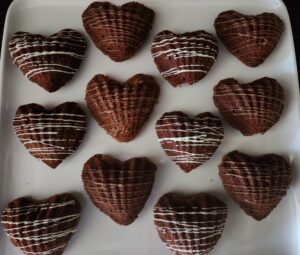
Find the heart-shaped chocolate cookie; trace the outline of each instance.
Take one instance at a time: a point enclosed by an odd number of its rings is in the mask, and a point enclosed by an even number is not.
[[[261,220],[267,217],[270,213],[277,205],[286,194],[292,179],[290,164],[282,157],[275,154],[269,154],[253,157],[238,151],[233,151],[223,157],[223,159],[219,167],[219,174],[226,190],[232,198],[232,199],[236,201],[245,212],[257,220]]]
[[[64,251],[74,233],[76,232],[80,217],[81,207],[75,197],[70,194],[66,193],[65,194],[55,195],[45,200],[37,201],[30,198],[24,197],[16,199],[9,203],[7,207],[4,211],[1,217],[1,221],[8,237],[14,246],[24,254],[49,255],[61,255]]]
[[[251,15],[245,15],[232,10],[221,12],[215,21],[215,27],[217,34],[229,51],[241,61],[248,66],[255,67],[263,63],[268,56],[273,52],[280,38],[284,28],[284,23],[278,16],[272,13],[263,13],[255,16]]]
[[[154,61],[163,77],[173,86],[176,87],[186,83],[193,84],[204,78],[217,58],[218,50],[217,41],[213,35],[205,31],[201,30],[180,34],[176,34],[168,30],[164,30],[156,35],[151,46],[151,50]]]
[[[167,247],[177,255],[196,255],[194,254],[204,255],[208,254],[214,247],[217,243],[223,231],[227,216],[227,206],[220,200],[214,196],[205,193],[201,193],[190,196],[186,196],[176,193],[168,193],[161,197],[154,208],[154,222],[160,237]]]
[[[233,127],[239,130],[243,135],[248,136],[260,133],[264,133],[270,129],[280,118],[284,105],[285,96],[283,87],[274,79],[265,77],[246,84],[241,84],[236,80],[232,78],[221,80],[214,88],[214,97],[213,95],[214,102],[220,113],[228,122]]]
[[[135,138],[138,133],[151,114],[156,103],[160,92],[160,88],[153,77],[149,75],[139,74],[133,76],[123,84],[120,84],[119,82],[104,75],[98,74],[88,83],[86,91],[86,103],[91,113],[101,127],[116,140],[122,142],[127,142]]]
[[[109,216],[113,220],[119,224],[124,225],[128,225],[134,221],[144,206],[151,192],[153,183],[155,178],[156,166],[146,158],[133,158],[123,162],[106,155],[97,154],[90,158],[85,164],[83,168],[82,177],[85,189],[93,203],[103,212]]]
[[[126,60],[132,57],[141,47],[148,36],[150,30],[151,30],[155,14],[151,9],[137,2],[129,2],[120,6],[116,6],[108,2],[94,2],[83,12],[82,16],[83,24],[87,32],[97,48],[99,48],[104,54],[109,56],[113,60],[117,62]]]
[[[224,130],[220,118],[208,112],[199,114],[192,119],[191,119],[182,112],[175,112],[166,113],[156,122],[156,132],[162,147],[166,153],[183,171],[188,172],[201,165],[205,162],[210,159],[221,143],[224,136]]]
[[[86,48],[86,42],[83,36],[77,31],[70,29],[65,29],[48,37],[37,34],[33,34],[26,32],[19,32],[15,33],[9,42],[9,50],[14,63],[23,73],[29,80],[37,84],[49,92],[53,92],[57,90],[68,82],[78,70],[82,61],[83,60]]]
[[[67,102],[58,106],[51,110],[47,110],[43,106],[36,104],[23,105],[18,108],[13,119],[13,126],[18,137],[28,150],[35,158],[39,159],[52,168],[56,168],[63,160],[76,151],[82,140],[86,131],[86,121],[85,114],[77,104],[73,102]]]

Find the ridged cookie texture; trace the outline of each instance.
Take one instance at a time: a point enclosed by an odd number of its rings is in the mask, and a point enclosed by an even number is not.
[[[129,2],[119,6],[104,1],[100,3],[96,1],[89,5],[82,15],[83,24],[87,32],[97,48],[101,50],[106,55],[116,62],[124,61],[130,58],[141,48],[148,36],[153,24],[155,14],[153,10],[137,2]]]
[[[162,115],[162,117],[156,122],[156,132],[162,147],[166,153],[183,171],[188,172],[201,165],[212,157],[212,156],[217,149],[224,137],[224,129],[220,118],[208,112],[199,114],[192,118],[189,118],[185,113],[178,111],[173,112],[168,112]]]
[[[119,142],[127,142],[135,138],[143,126],[150,116],[156,103],[157,103],[160,91],[160,88],[153,77],[149,75],[139,74],[135,75],[122,84],[115,80],[107,76],[99,74],[93,77],[93,78],[88,84],[86,90],[86,103],[92,115],[96,120],[100,126],[106,130],[106,132]]]
[[[84,57],[86,48],[86,42],[83,36],[77,31],[70,29],[64,29],[54,34],[49,37],[45,37],[39,34],[33,34],[26,32],[19,32],[15,33],[9,42],[8,48],[14,63],[29,80],[37,84],[49,92],[54,92],[71,80],[71,79],[79,68]]]
[[[266,132],[279,120],[284,107],[285,95],[283,87],[274,79],[265,77],[246,84],[241,84],[236,80],[232,78],[221,80],[214,88],[214,93],[213,100],[220,113],[231,126],[239,130],[243,135],[248,136],[254,135],[259,133],[263,134]]]
[[[189,196],[185,196],[178,193],[168,193],[161,197],[154,208],[154,222],[160,237],[167,247],[177,255],[206,255],[214,248],[221,236],[224,228],[227,217],[227,205],[214,196],[205,193],[201,193]]]
[[[20,106],[17,110],[13,119],[13,126],[17,136],[30,153],[32,155],[36,158],[39,159],[52,168],[56,168],[66,158],[76,151],[80,144],[86,132],[86,121],[85,114],[77,104],[73,102],[66,102],[50,110],[46,109],[42,106],[34,103]]]
[[[85,190],[96,207],[106,214],[117,223],[121,225],[130,225],[138,216],[138,215],[143,208],[151,192],[153,183],[155,178],[156,165],[146,158],[133,158],[122,162],[108,155],[96,154],[87,161],[84,165],[82,173],[82,178]]]
[[[219,14],[214,23],[217,34],[229,51],[248,67],[255,67],[263,63],[266,59],[273,51],[278,43],[279,40],[284,29],[284,23],[278,16],[273,13],[264,13],[257,15],[245,15],[233,10],[229,10]]]
[[[292,180],[290,163],[279,155],[273,154],[267,154],[254,157],[237,151],[233,151],[224,156],[219,168],[219,174],[226,190],[232,198],[232,199],[236,201],[244,211],[258,221],[266,218],[286,194]]]
[[[165,30],[155,35],[151,48],[152,56],[157,67],[161,74],[172,86],[176,87],[186,83],[193,84],[204,78],[211,68],[217,57],[218,53],[218,47],[216,38],[211,34],[203,30],[194,31],[181,34],[177,34],[167,30]]]
[[[39,201],[26,197],[22,197],[11,201],[1,215],[1,222],[5,230],[8,237],[14,246],[25,255],[62,255],[72,236],[76,231],[80,218],[81,208],[80,204],[74,196],[65,192],[64,194],[55,195],[47,199]]]

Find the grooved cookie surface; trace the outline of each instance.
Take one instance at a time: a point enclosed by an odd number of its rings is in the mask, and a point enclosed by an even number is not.
[[[151,161],[146,158],[133,158],[123,162],[106,155],[97,154],[90,158],[85,164],[82,173],[82,178],[85,189],[93,203],[103,212],[109,216],[113,220],[119,224],[123,225],[127,225],[133,222],[143,208],[151,192],[153,183],[155,178],[156,166]]]
[[[233,151],[223,157],[223,159],[219,167],[219,174],[226,190],[229,194],[240,206],[247,214],[257,220],[261,220],[267,217],[270,213],[278,204],[286,193],[292,180],[290,164],[281,156],[274,154],[269,154],[253,157],[238,151]]]
[[[217,58],[218,50],[217,41],[213,35],[203,30],[194,31],[181,34],[176,34],[168,30],[164,30],[155,36],[151,48],[151,50],[154,61],[161,74],[172,86],[176,87],[186,83],[192,84],[204,78]]]
[[[26,78],[42,87],[49,92],[53,92],[57,90],[68,82],[78,70],[84,57],[86,46],[86,42],[83,36],[77,31],[70,29],[65,29],[48,37],[37,34],[33,34],[26,32],[19,32],[15,33],[9,42],[9,51],[14,63],[22,71]]]
[[[96,1],[89,5],[82,15],[83,24],[87,32],[94,43],[102,52],[116,62],[124,61],[132,57],[142,46],[148,36],[150,30],[151,30],[155,14],[151,9],[137,2],[129,2],[119,6],[114,5],[108,2],[98,2]]]
[[[229,10],[219,14],[215,21],[215,27],[217,34],[230,52],[234,55],[242,62],[248,66],[255,67],[263,63],[268,56],[272,53],[278,43],[284,28],[284,23],[278,16],[272,13],[264,13],[257,15],[245,15],[235,11]]]
[[[72,236],[76,231],[80,216],[81,208],[79,202],[70,194],[66,193],[64,194],[56,195],[44,200],[38,201],[25,197],[16,199],[10,202],[2,214],[1,218],[1,222],[5,230],[8,237],[14,246],[26,255],[62,255]]]
[[[184,196],[178,193],[168,193],[161,197],[155,206],[153,211],[154,215],[154,222],[160,237],[167,247],[177,255],[196,255],[194,254],[204,255],[208,254],[214,247],[217,243],[223,231],[227,216],[227,206],[220,200],[214,196],[205,193],[201,193],[190,196]]]
[[[208,112],[199,114],[191,119],[182,112],[169,112],[164,114],[156,123],[156,132],[162,147],[166,153],[183,171],[188,172],[201,165],[205,162],[210,159],[221,143],[224,136],[224,130],[220,118]]]
[[[153,77],[149,75],[139,74],[135,75],[122,84],[115,80],[107,76],[98,74],[88,83],[85,97],[87,105],[91,113],[101,127],[116,140],[122,142],[127,142],[135,138],[143,126],[150,116],[156,103],[157,103],[160,91],[159,85],[158,85]]]
[[[285,95],[283,87],[274,79],[265,77],[246,84],[241,84],[236,80],[232,78],[221,80],[214,88],[214,97],[213,95],[214,102],[219,111],[231,126],[239,130],[243,135],[248,136],[260,133],[264,134],[266,132],[279,120],[284,107]]]
[[[18,108],[13,119],[13,126],[17,136],[30,153],[36,158],[41,160],[46,164],[52,168],[56,168],[66,158],[76,151],[80,144],[86,132],[86,121],[85,114],[77,104],[73,102],[67,102],[58,106],[51,110],[47,110],[43,106],[36,104],[23,105]]]

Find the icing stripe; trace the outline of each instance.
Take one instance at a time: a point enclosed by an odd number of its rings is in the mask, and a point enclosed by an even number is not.
[[[76,73],[84,56],[86,45],[85,39],[76,30],[65,29],[47,38],[45,38],[39,35],[34,35],[24,32],[17,32],[12,38],[9,43],[9,50],[14,63],[19,67],[28,79],[33,79],[38,75],[45,73],[61,73],[72,76]]]

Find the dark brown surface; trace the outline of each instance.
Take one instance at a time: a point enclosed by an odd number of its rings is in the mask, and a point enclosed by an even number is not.
[[[86,93],[86,103],[92,115],[101,127],[105,129],[107,133],[111,135],[115,139],[120,142],[127,142],[135,138],[142,127],[148,119],[153,110],[154,107],[158,100],[160,88],[153,77],[149,75],[139,74],[135,75],[122,84],[115,80],[107,76],[101,74],[94,76],[87,86]]]
[[[151,192],[153,183],[155,178],[156,166],[146,158],[133,158],[123,162],[106,155],[97,154],[90,158],[84,165],[82,173],[82,178],[85,190],[96,207],[106,214],[117,223],[123,225],[128,225],[134,221],[144,206]]]
[[[8,236],[13,245],[25,254],[38,254],[61,255],[64,251],[69,242],[72,235],[76,232],[80,217],[81,207],[75,197],[70,194],[66,193],[64,194],[56,195],[44,200],[37,201],[27,197],[19,198],[10,202],[4,211],[1,217],[1,221]]]
[[[212,157],[212,156],[217,149],[224,137],[224,129],[220,118],[208,112],[199,114],[193,118],[190,118],[182,112],[169,112],[164,114],[156,123],[156,132],[162,147],[170,158],[185,172],[189,172],[201,165]]]
[[[257,220],[261,220],[267,217],[270,213],[277,205],[286,194],[292,179],[290,164],[282,157],[275,154],[269,154],[253,157],[238,151],[233,151],[223,157],[221,164],[219,166],[219,174],[226,190],[232,198],[232,199],[236,201],[245,212]]]
[[[33,34],[26,32],[18,32],[14,34],[9,42],[9,50],[13,61],[28,79],[37,84],[49,92],[54,92],[71,80],[73,76],[79,68],[84,57],[86,46],[86,42],[83,36],[77,31],[70,29],[65,29],[48,37],[37,34]]]
[[[227,217],[227,206],[220,200],[214,196],[204,193],[187,196],[177,193],[168,193],[161,197],[155,206],[153,211],[154,215],[154,224],[155,224],[160,237],[167,247],[177,255],[193,255],[197,254],[206,255],[213,249],[221,236]]]
[[[205,77],[211,68],[217,57],[218,53],[218,47],[216,38],[211,34],[203,30],[194,31],[181,34],[177,34],[167,30],[164,30],[155,36],[152,43],[151,50],[154,61],[158,69],[162,75],[172,86],[176,87],[187,83],[191,85],[199,81]]]
[[[298,1],[292,0],[283,0],[283,1],[286,5],[288,9],[292,25],[293,32],[295,44],[297,59],[299,59],[300,57],[300,28],[299,9],[299,5]],[[2,43],[2,32],[4,24],[4,20],[7,8],[11,2],[11,0],[1,0],[0,3],[0,37],[1,41],[0,42],[0,46]],[[300,60],[298,60],[298,72],[299,74],[299,70]]]
[[[219,14],[214,23],[217,35],[225,45],[228,50],[242,62],[248,66],[255,67],[263,63],[266,59],[274,50],[278,42],[284,28],[284,23],[278,16],[272,13],[264,13],[257,15],[245,15],[235,11],[229,10]]]
[[[116,62],[124,61],[130,58],[141,48],[151,29],[155,15],[153,11],[142,4],[135,2],[129,2],[120,6],[116,6],[108,2],[100,2],[96,1],[89,5],[82,15],[83,24],[87,32],[97,48],[98,48],[106,55]]]
[[[281,85],[274,79],[265,77],[248,84],[241,84],[236,80],[232,78],[221,80],[214,88],[214,97],[213,95],[214,102],[219,111],[231,126],[239,130],[243,135],[248,136],[260,133],[264,133],[270,129],[280,118],[284,105],[284,91]]]
[[[86,121],[85,114],[77,104],[72,102],[67,102],[58,106],[51,110],[47,110],[43,106],[36,104],[23,105],[18,108],[13,119],[13,126],[18,137],[32,155],[38,159],[42,160],[46,164],[52,168],[56,168],[63,160],[76,151],[84,136],[86,131]]]

